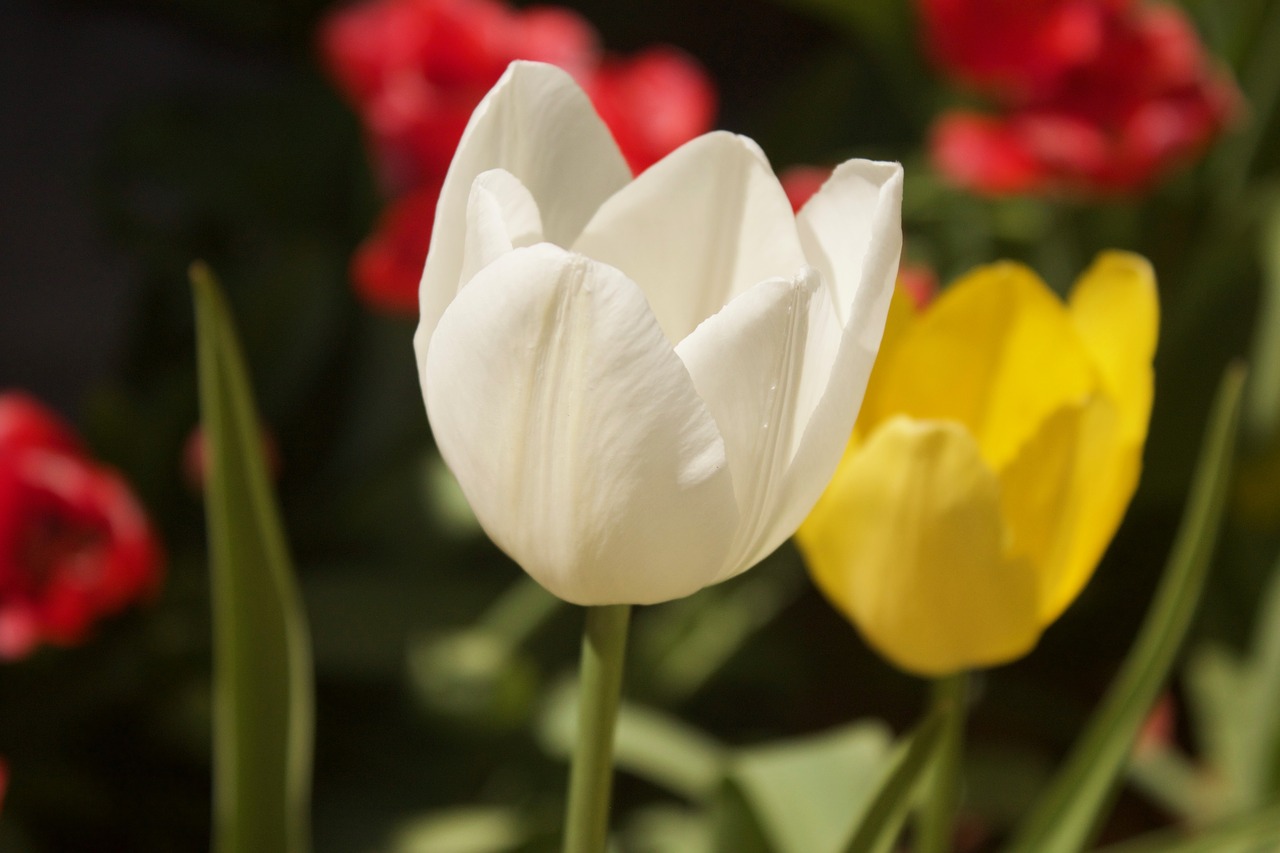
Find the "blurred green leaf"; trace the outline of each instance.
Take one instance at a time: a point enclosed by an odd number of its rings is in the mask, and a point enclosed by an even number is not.
[[[226,304],[210,272],[200,264],[191,269],[197,321],[200,398],[207,452],[206,508],[208,521],[215,642],[214,665],[215,717],[214,727],[215,849],[219,853],[302,853],[309,848],[309,809],[313,727],[313,691],[309,641],[277,507],[270,488],[260,429],[246,370]]]
[[[465,807],[441,811],[424,816],[400,828],[394,835],[389,853],[506,853],[524,842],[530,834],[523,819],[514,810],[500,807]]]
[[[1097,853],[1228,853],[1273,853],[1280,844],[1280,805],[1273,806],[1243,818],[1229,821],[1190,838],[1178,831],[1162,831],[1130,841],[1101,848]]]
[[[1191,621],[1205,582],[1227,496],[1240,415],[1245,369],[1237,364],[1229,368],[1222,379],[1183,520],[1161,582],[1138,637],[1102,703],[1055,780],[1013,836],[1010,853],[1077,853],[1086,847],[1098,829],[1113,798],[1135,738],[1148,711],[1166,679]]]
[[[663,702],[672,703],[687,699],[700,689],[753,637],[810,587],[807,577],[792,553],[784,550],[776,553],[757,569],[730,582],[710,588],[699,595],[672,602],[637,623],[635,642],[637,670],[633,679]]]
[[[623,833],[623,849],[632,853],[711,853],[713,841],[711,820],[707,812],[662,805],[639,810],[632,815]]]
[[[943,713],[935,712],[928,717],[909,738],[898,746],[874,796],[858,824],[857,832],[844,849],[845,853],[889,853],[893,848],[907,816],[915,793],[923,777],[935,763],[945,742],[946,718]]]
[[[1182,751],[1173,745],[1160,745],[1136,750],[1128,769],[1128,780],[1155,803],[1167,811],[1193,826],[1207,824],[1206,813],[1217,806],[1219,798],[1209,791],[1206,777]]]
[[[769,744],[740,751],[733,759],[727,778],[749,809],[771,849],[779,853],[835,853],[841,849],[881,789],[880,782],[890,755],[892,738],[887,726],[877,721],[863,721],[799,740]]]
[[[1221,647],[1210,645],[1198,650],[1188,670],[1188,693],[1196,726],[1196,736],[1212,771],[1217,796],[1206,804],[1213,809],[1201,819],[1229,818],[1258,808],[1272,800],[1280,777],[1280,561],[1277,565],[1259,609],[1252,644],[1243,659],[1237,659]]]
[[[614,748],[616,766],[694,801],[707,800],[716,790],[723,775],[725,756],[723,747],[705,734],[660,711],[625,702],[619,707]],[[575,741],[577,706],[577,684],[567,682],[551,692],[538,722],[538,733],[544,747],[550,754],[568,757]]]
[[[1261,445],[1276,440],[1276,434],[1280,427],[1280,201],[1274,205],[1263,232],[1261,252],[1264,275],[1264,285],[1259,308],[1245,418],[1247,435],[1254,444]]]

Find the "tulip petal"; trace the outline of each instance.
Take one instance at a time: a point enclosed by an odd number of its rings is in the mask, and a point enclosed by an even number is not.
[[[463,262],[464,230],[469,196],[476,176],[493,168],[506,169],[527,187],[539,206],[546,240],[566,247],[571,244],[602,202],[631,180],[631,173],[610,134],[585,95],[566,72],[548,64],[515,61],[475,109],[460,142],[442,187],[420,290],[421,321],[414,342],[420,353],[424,353],[441,315],[458,290]]]
[[[820,276],[811,267],[805,267],[794,278],[772,278],[757,284],[699,326],[677,346],[676,353],[685,364],[702,399],[713,414],[724,440],[740,515],[738,537],[720,576],[727,577],[749,568],[765,554],[750,558],[761,550],[772,526],[781,483],[792,457],[799,428],[794,412],[801,389],[812,319],[811,300],[822,296]],[[768,547],[770,551],[791,533],[789,529]]]
[[[1039,636],[1036,577],[1025,559],[1006,557],[1003,546],[1007,533],[1000,511],[999,485],[967,430],[959,423],[895,417],[883,423],[843,464],[829,488],[799,532],[798,541],[818,585],[833,604],[855,623],[869,643],[898,666],[921,675],[933,676],[1006,662],[1028,652]]]
[[[865,281],[892,280],[896,275],[901,253],[901,205],[903,170],[900,164],[863,160],[851,160],[839,165],[820,190],[807,202],[796,217],[799,236],[808,262],[818,268],[830,288],[840,324],[844,327],[850,317],[872,309],[867,300],[889,299],[892,292],[864,288]],[[873,352],[880,339],[878,327],[866,344]],[[887,307],[877,311],[882,316]]]
[[[1113,251],[1102,253],[1081,276],[1070,294],[1069,307],[1078,332],[1100,371],[1104,386],[1119,409],[1124,432],[1129,441],[1145,442],[1153,395],[1154,381],[1152,364],[1157,342],[1159,322],[1159,306],[1154,273],[1149,262],[1136,254]]]
[[[647,170],[601,206],[574,245],[575,250],[620,269],[641,286],[670,342],[679,343],[703,321],[753,285],[767,278],[791,276],[805,262],[788,199],[759,149],[752,141],[726,132],[715,132],[692,140]]]
[[[1142,445],[1125,439],[1122,411],[1106,396],[1099,393],[1080,403],[1065,406],[1050,416],[1000,475],[1005,516],[1013,532],[1013,549],[1036,565],[1040,579],[1040,623],[1046,627],[1076,599],[1092,575],[1121,522],[1139,480]]]
[[[577,604],[651,603],[688,595],[712,581],[737,528],[737,513],[723,439],[686,370],[666,340],[637,286],[615,269],[546,243],[503,254],[478,273],[446,309],[420,369],[428,412],[440,451],[455,474],[479,521],[495,542],[552,593]]]
[[[495,169],[483,173],[473,182],[467,208],[467,223],[460,283],[463,287],[478,272],[498,257],[518,247],[530,246],[543,241],[543,230],[540,212],[536,201],[526,187],[513,175],[505,170]]]
[[[901,413],[922,419],[952,419],[965,425],[977,438],[984,458],[994,470],[1001,470],[1051,413],[1067,403],[1079,401],[1095,390],[1100,377],[1062,302],[1030,269],[1017,263],[1003,262],[976,269],[946,290],[903,338],[900,346],[882,360],[875,395],[867,399],[863,414],[867,430],[891,414]]]
[[[827,285],[811,304],[816,316],[810,322],[810,336],[804,362],[804,373],[794,412],[797,424],[789,468],[781,483],[772,526],[759,547],[770,550],[797,529],[828,484],[851,438],[885,328],[893,294],[902,239],[900,217],[902,183],[900,166],[854,161],[836,169],[835,175],[811,201],[812,235],[824,252],[816,261],[835,264],[836,286]],[[848,247],[839,246],[837,222],[841,210],[846,217],[845,230],[850,237]],[[859,255],[841,253],[857,244],[873,247]],[[857,273],[841,264],[863,263]],[[862,202],[851,204],[850,198],[862,193]]]

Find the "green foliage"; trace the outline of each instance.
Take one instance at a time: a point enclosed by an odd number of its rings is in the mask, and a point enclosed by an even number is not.
[[[196,303],[202,419],[206,433],[209,546],[215,641],[214,701],[215,849],[218,853],[306,853],[308,848],[313,726],[313,692],[309,640],[279,515],[269,483],[262,435],[233,323],[210,271],[197,264],[191,274]]]
[[[1104,821],[1138,731],[1160,689],[1164,685],[1190,625],[1208,573],[1226,503],[1241,408],[1245,370],[1238,365],[1225,373],[1210,421],[1185,515],[1161,584],[1140,633],[1106,697],[1051,786],[1020,827],[1010,845],[1010,853],[1078,853],[1086,848]]]

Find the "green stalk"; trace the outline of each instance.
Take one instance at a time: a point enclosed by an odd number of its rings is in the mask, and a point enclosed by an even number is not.
[[[966,671],[937,679],[933,684],[931,705],[933,712],[943,719],[942,742],[938,749],[938,756],[917,823],[918,841],[916,848],[920,853],[945,853],[950,849],[954,818],[956,813],[960,790],[959,776],[969,677]]]
[[[613,770],[612,764],[615,726],[619,705],[630,605],[612,605],[587,608],[580,671],[577,740],[571,767],[563,853],[603,853],[607,839]]]

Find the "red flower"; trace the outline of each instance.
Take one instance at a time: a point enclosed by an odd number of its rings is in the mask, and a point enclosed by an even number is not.
[[[932,268],[924,264],[911,262],[904,259],[901,263],[896,284],[910,299],[916,310],[920,311],[930,304],[937,295],[939,288],[937,275]]]
[[[599,114],[609,128],[633,171],[639,173],[684,143],[710,129],[716,108],[716,93],[702,69],[686,54],[669,47],[654,47],[628,59],[608,58],[589,81],[586,88]]]
[[[73,645],[83,641],[98,618],[116,612],[156,587],[161,573],[161,553],[146,517],[120,476],[86,457],[69,429],[49,411],[24,394],[0,394],[0,659],[16,659],[27,655],[37,644]]]
[[[779,176],[780,182],[794,211],[798,213],[805,204],[822,186],[832,174],[832,168],[807,165],[797,165],[786,168]]]
[[[569,10],[542,7],[519,12],[492,0],[373,0],[337,11],[325,22],[320,31],[321,51],[330,72],[359,111],[370,136],[381,178],[393,193],[403,192],[422,180],[443,177],[472,110],[512,60],[523,58],[554,63],[579,76],[594,69],[599,54],[595,33],[583,19]]]
[[[352,259],[351,276],[358,297],[368,306],[388,313],[410,316],[418,313],[418,288],[428,248],[441,182],[432,182],[390,204],[380,218],[373,233],[362,242]]]
[[[709,130],[715,109],[715,90],[694,60],[673,48],[656,47],[629,58],[603,57],[595,31],[576,12],[556,7],[536,7],[517,11],[496,0],[369,0],[334,12],[322,26],[318,39],[325,66],[361,116],[381,184],[394,200],[352,262],[352,276],[357,293],[370,307],[408,316],[417,312],[417,288],[429,240],[436,199],[447,168],[473,110],[512,60],[542,60],[569,70],[588,93],[634,171],[643,170],[681,144]]]
[[[1094,61],[1101,51],[1111,19],[1129,5],[1129,0],[921,0],[919,5],[928,53],[940,68],[959,81],[992,95],[1021,101],[1051,94],[1069,73]]]
[[[1063,0],[1017,3],[994,0],[922,0],[932,51],[940,64],[964,82],[986,89],[1004,109],[991,117],[957,111],[941,116],[932,133],[931,147],[936,167],[957,184],[985,194],[1036,192],[1062,188],[1095,193],[1140,191],[1202,150],[1236,116],[1240,97],[1232,81],[1210,63],[1189,20],[1177,8],[1159,5],[1137,6],[1123,0]],[[1088,38],[1065,39],[1063,19],[1089,19]],[[1029,50],[1048,33],[1073,46],[1055,51]]]

